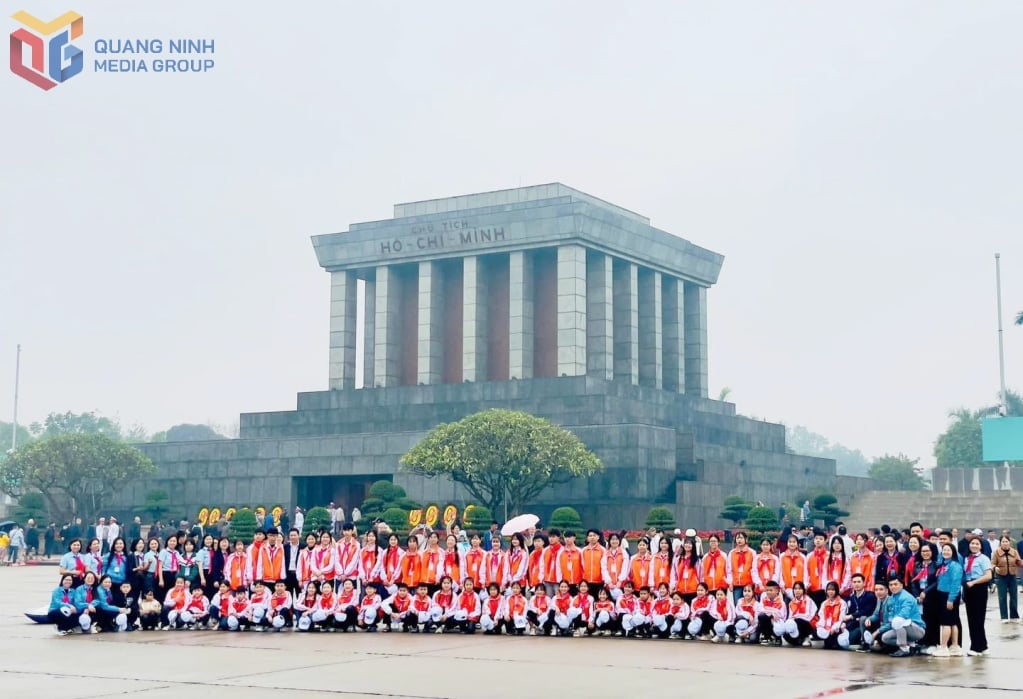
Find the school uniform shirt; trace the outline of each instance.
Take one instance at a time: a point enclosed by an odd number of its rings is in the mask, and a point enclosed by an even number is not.
[[[410,587],[417,586],[422,578],[422,558],[420,552],[406,551],[401,561],[401,570],[400,581]]]
[[[631,594],[622,594],[617,601],[615,605],[615,609],[619,615],[636,613],[637,608],[637,598]]]
[[[60,559],[59,567],[64,570],[78,572],[78,580],[82,579],[87,571],[87,565],[81,553],[77,553],[67,552]]]
[[[892,579],[897,578],[901,578],[902,574],[904,561],[901,556],[897,551],[890,554],[886,549],[877,556],[876,560],[874,577],[875,583],[881,583],[886,585]]]
[[[669,615],[676,620],[687,620],[690,616],[690,608],[684,601],[680,603],[672,602],[669,608]]]
[[[160,573],[172,573],[176,575],[180,567],[180,556],[176,550],[164,549],[159,554]]]
[[[553,543],[545,549],[545,560],[547,564],[547,568],[545,582],[561,582],[559,560],[560,553],[563,547],[562,543]]]
[[[740,598],[739,602],[735,606],[735,610],[736,620],[743,619],[747,620],[751,625],[755,620],[757,615],[756,606],[757,606],[756,599],[748,600],[744,598]]]
[[[968,555],[963,563],[963,584],[976,580],[984,576],[988,571],[992,569],[992,564],[990,558],[982,553]],[[1013,590],[1010,594],[1014,593]]]
[[[641,615],[649,619],[652,615],[654,599],[648,596],[645,599],[641,596],[636,599],[636,613]]]
[[[421,596],[417,594],[412,597],[412,608],[418,613],[427,613],[431,611],[433,604],[432,599],[427,595]]]
[[[420,581],[429,585],[437,585],[443,575],[444,557],[444,552],[438,548],[436,549],[426,549],[421,556],[422,562],[421,577]]]
[[[565,581],[572,585],[576,585],[583,580],[583,571],[582,550],[576,546],[571,547],[563,546],[559,552],[557,567],[559,576],[557,582]]]
[[[501,617],[504,601],[501,596],[494,597],[488,596],[483,603],[483,615],[495,620]]]
[[[269,603],[269,609],[272,615],[279,614],[285,610],[289,609],[293,606],[291,594],[286,591],[279,595],[275,592],[270,596]]]
[[[401,575],[401,564],[404,552],[400,547],[394,546],[386,549],[381,557],[381,579],[384,584],[388,586],[396,584]]]
[[[456,545],[455,549],[445,549],[444,554],[444,568],[443,566],[444,575],[451,577],[457,586],[463,578],[461,575],[461,554]]]
[[[301,597],[295,599],[293,607],[296,612],[303,613],[316,609],[318,604],[318,596],[314,594],[311,598],[304,595]]]
[[[618,615],[615,604],[612,600],[608,599],[603,601],[599,600],[594,604],[594,619],[601,612],[603,611],[608,613],[611,619],[615,619]]]
[[[572,598],[570,594],[566,593],[567,594],[558,594],[553,599],[553,606],[556,611],[561,614],[567,614],[572,605]]]
[[[719,550],[708,551],[701,560],[701,572],[703,580],[707,585],[709,589],[714,590],[727,587],[729,576],[727,556]]]
[[[670,613],[671,599],[667,597],[658,597],[654,599],[652,610],[652,614],[662,616],[666,616]]]
[[[392,615],[401,617],[412,608],[413,597],[407,593],[403,595],[398,592],[388,598],[384,603],[391,611]]]
[[[168,591],[163,602],[163,606],[171,610],[182,611],[186,606],[190,596],[186,588],[175,586]]]
[[[729,552],[728,556],[729,570],[730,574],[729,581],[730,586],[741,588],[754,583],[753,574],[753,567],[755,555],[752,549],[747,546],[741,550],[735,549]]]
[[[316,548],[303,547],[297,551],[297,561],[295,571],[295,577],[298,582],[300,587],[304,588],[313,577],[313,565]]]
[[[228,610],[228,616],[238,618],[251,618],[251,610],[249,600],[247,599],[232,595],[230,598],[230,602]]]
[[[109,575],[115,585],[119,585],[127,579],[128,569],[128,558],[124,553],[116,554],[110,551],[103,559],[102,570],[104,574]]]
[[[791,591],[795,582],[801,582],[806,583],[806,574],[807,564],[806,559],[802,553],[798,551],[791,551],[787,550],[779,556],[780,564],[780,569],[781,587],[786,591]]]
[[[376,594],[371,595],[366,595],[361,602],[359,608],[360,612],[363,613],[375,612],[380,608],[382,601],[381,597]]]
[[[466,590],[459,595],[456,604],[457,610],[465,611],[467,615],[467,621],[478,621],[481,615],[482,605],[475,590]]]
[[[248,564],[247,579],[253,581],[260,579],[260,559],[262,548],[267,545],[263,542],[254,542],[247,547],[246,551]]]
[[[48,612],[56,611],[66,606],[73,607],[74,605],[73,597],[74,591],[71,589],[65,589],[62,587],[57,587],[51,594],[51,599]]]
[[[735,619],[735,609],[731,597],[727,595],[722,599],[715,598],[709,610],[712,618],[730,624],[734,623]]]
[[[101,586],[97,588],[97,608],[113,615],[120,613],[120,608],[113,604],[112,591],[108,590],[105,587]]]
[[[332,590],[330,593],[321,593],[317,599],[316,608],[321,611],[329,615],[335,613],[336,603],[336,598]]]
[[[335,545],[336,553],[335,577],[339,580],[355,579],[357,576],[360,550],[360,546],[357,540],[353,538],[344,538]]]
[[[538,592],[529,600],[528,611],[532,611],[539,616],[544,614],[551,608],[550,599],[547,595]]]
[[[513,619],[517,617],[525,616],[527,609],[527,601],[521,593],[517,593],[507,596],[505,604],[505,612],[506,616]]]
[[[789,618],[796,620],[803,620],[812,623],[816,617],[817,611],[817,606],[809,596],[804,594],[803,598],[797,599],[793,598],[789,603]]]
[[[99,576],[101,575],[103,563],[103,556],[98,552],[89,552],[85,554],[84,559],[87,571],[95,573]]]
[[[231,598],[230,594],[225,595],[217,592],[210,601],[210,609],[218,609],[221,618],[227,618],[231,601]]]
[[[507,558],[507,584],[510,585],[515,582],[517,582],[524,587],[526,582],[528,558],[524,550],[519,547],[513,547],[508,551]]]
[[[155,552],[151,550],[147,550],[143,556],[143,562],[145,566],[145,574],[155,574],[158,568],[160,559],[160,552]]]
[[[75,589],[73,597],[73,604],[79,613],[85,612],[91,606],[95,608],[98,603],[98,595],[93,588],[87,585],[82,585]]]
[[[603,573],[602,566],[606,551],[604,547],[598,544],[588,544],[582,548],[582,579],[591,584],[600,584],[603,580]]]
[[[629,563],[630,567],[630,579],[633,585],[634,590],[638,590],[642,587],[649,587],[651,574],[652,556],[648,551],[645,555],[639,554],[632,556]]]
[[[179,569],[178,576],[190,581],[198,578],[198,563],[194,554],[181,553],[179,557]]]
[[[816,623],[816,628],[823,629],[830,634],[835,629],[841,625],[843,619],[847,613],[847,605],[839,596],[832,599],[826,599],[820,606]]]
[[[195,557],[198,565],[207,579],[210,577],[212,570],[213,552],[210,548],[203,547],[198,550]]]
[[[755,594],[760,595],[764,590],[768,581],[774,581],[780,584],[780,561],[777,555],[770,553],[766,554],[758,553],[754,558],[751,571],[752,575]]]
[[[850,562],[850,577],[858,572],[864,579],[864,587],[872,590],[874,582],[875,558],[873,553],[869,549],[865,548],[854,551],[849,558]]]
[[[340,592],[335,594],[335,612],[344,612],[350,608],[358,609],[358,593],[354,588],[350,591],[346,591],[342,588]]]
[[[358,580],[364,584],[370,582],[376,583],[380,581],[382,570],[382,559],[379,548],[375,547],[363,547],[360,551],[358,557],[358,565],[357,574]]]
[[[479,585],[482,589],[491,583],[497,583],[503,590],[507,582],[507,559],[503,550],[494,551],[493,550],[485,552],[483,567],[483,580],[479,581]]]
[[[765,615],[771,618],[775,622],[780,622],[785,621],[788,617],[788,611],[783,597],[780,593],[772,600],[766,592],[760,598],[756,607],[757,615]]]
[[[670,588],[672,576],[672,560],[671,553],[659,552],[654,554],[651,560],[650,583],[651,588],[655,588],[662,583],[667,584]]]
[[[580,610],[580,616],[579,618],[588,623],[592,619],[593,599],[588,593],[586,594],[580,593],[572,598],[571,607],[576,608]]]
[[[325,546],[318,545],[313,551],[310,557],[310,572],[313,579],[320,581],[331,581],[335,580],[337,568],[336,560],[337,556],[336,548],[333,545],[329,544]]]
[[[695,594],[702,575],[699,560],[694,563],[687,556],[679,559],[674,571],[672,580],[671,589],[684,595]]]
[[[284,553],[283,547],[275,545],[266,545],[261,548],[259,565],[260,575],[259,579],[272,583],[280,580],[284,580],[286,576]]]
[[[826,588],[828,582],[835,582],[839,588],[840,594],[847,594],[851,587],[851,577],[850,566],[843,556],[839,556],[829,557],[825,567],[824,586]]]
[[[693,618],[698,617],[704,613],[709,613],[714,600],[710,595],[705,595],[694,598],[690,606],[691,608],[691,614]]]
[[[210,603],[205,596],[190,596],[185,607],[185,610],[193,614],[195,618],[199,618],[209,615]]]
[[[261,608],[265,613],[269,608],[270,594],[264,588],[263,592],[257,593],[253,593],[249,596],[250,610],[254,612],[257,609]]]
[[[433,605],[441,610],[442,615],[449,616],[454,612],[456,600],[456,595],[453,590],[446,592],[442,589],[434,594],[432,599]]]
[[[248,557],[246,553],[237,552],[232,554],[228,557],[224,573],[224,578],[232,589],[236,589],[248,586],[250,582],[249,573]]]
[[[539,550],[534,549],[529,555],[527,570],[528,583],[530,587],[535,587],[541,584],[549,581],[547,577],[548,565],[548,556],[547,549]]]
[[[464,578],[468,578],[473,580],[474,584],[482,582],[483,568],[485,553],[480,547],[472,547],[463,556],[463,560],[462,567]]]
[[[601,577],[605,586],[612,588],[620,588],[629,575],[630,571],[629,560],[629,556],[627,552],[619,546],[617,549],[607,548],[601,562]]]
[[[824,548],[816,548],[807,555],[807,591],[823,591],[826,584],[827,576],[828,551]]]

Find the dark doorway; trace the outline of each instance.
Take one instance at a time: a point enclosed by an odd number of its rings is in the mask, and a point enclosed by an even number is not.
[[[383,476],[360,476],[351,476],[292,477],[295,504],[305,509],[317,506],[327,506],[331,501],[343,508],[346,518],[350,518],[352,507],[360,507],[368,495],[370,486],[377,480],[392,480]]]

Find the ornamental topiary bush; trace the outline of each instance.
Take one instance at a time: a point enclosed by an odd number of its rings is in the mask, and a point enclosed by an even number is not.
[[[318,506],[309,509],[305,514],[302,534],[303,538],[310,533],[316,533],[320,531],[331,531],[331,517],[329,511],[324,507]]]
[[[254,512],[248,508],[243,508],[234,513],[230,521],[230,535],[232,539],[239,539],[248,544],[252,543],[257,526],[257,520]]]
[[[573,531],[579,536],[583,527],[580,516],[574,508],[568,507],[559,507],[552,512],[551,519],[548,528],[559,528],[563,533],[566,531]]]
[[[654,507],[649,512],[645,522],[645,527],[654,527],[658,529],[665,529],[674,528],[676,524],[673,513],[669,508],[663,507]]]

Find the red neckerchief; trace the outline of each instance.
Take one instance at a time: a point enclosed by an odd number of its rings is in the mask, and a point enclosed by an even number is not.
[[[63,603],[68,605],[69,601],[69,594],[67,589],[63,589]]]
[[[728,604],[727,599],[721,599],[716,601],[717,610],[718,614],[722,617],[727,617],[727,612]]]
[[[967,558],[967,563],[965,567],[965,572],[969,574],[972,570],[973,565],[976,558],[976,554],[972,554]]]

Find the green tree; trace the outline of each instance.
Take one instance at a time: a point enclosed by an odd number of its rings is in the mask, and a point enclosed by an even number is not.
[[[777,532],[780,527],[780,522],[774,509],[764,506],[755,506],[749,510],[745,519],[745,525],[748,531],[750,542],[754,547],[758,546],[757,538],[763,538],[766,534]]]
[[[242,508],[237,511],[230,521],[230,537],[233,539],[239,539],[248,544],[253,541],[255,532],[257,527],[257,520],[254,512],[248,508]]]
[[[160,489],[155,489],[147,492],[145,496],[145,500],[142,506],[142,511],[148,514],[152,522],[163,520],[170,511],[169,502],[169,496],[166,490]]]
[[[574,434],[541,418],[517,411],[493,409],[471,415],[457,422],[438,425],[401,458],[401,468],[431,477],[442,475],[464,486],[473,497],[494,511],[507,500],[509,513],[516,513],[547,489],[579,477],[588,477],[603,471],[602,463]]]
[[[226,439],[226,437],[218,433],[210,426],[203,424],[179,424],[171,427],[165,433],[165,441],[171,442],[188,441],[200,441]]]
[[[69,411],[64,413],[51,413],[44,419],[43,423],[31,423],[30,430],[35,437],[52,437],[70,434],[99,434],[119,441],[123,437],[121,428],[117,421],[101,416],[94,412],[88,412],[77,414]]]
[[[736,526],[747,517],[749,511],[754,507],[754,503],[748,501],[737,495],[733,495],[725,498],[723,505],[723,509],[719,516],[723,519],[729,520]]]
[[[549,528],[558,528],[563,532],[572,531],[579,535],[583,525],[579,514],[574,508],[568,507],[558,507],[552,513]]]
[[[104,509],[111,495],[139,477],[155,473],[156,469],[148,457],[134,447],[98,433],[70,433],[38,440],[20,448],[0,466],[0,490],[16,498],[29,491],[39,491],[45,499],[51,516],[61,520],[68,520],[79,515],[86,521],[90,521]]]
[[[917,466],[919,459],[912,459],[901,453],[896,456],[887,454],[876,459],[871,466],[868,475],[872,478],[888,485],[895,490],[906,490],[911,491],[922,490],[926,489],[926,482],[922,475],[922,469]]]
[[[842,510],[838,504],[836,496],[830,493],[820,493],[812,499],[812,506],[811,519],[819,519],[823,520],[826,526],[830,526],[839,520],[849,515],[848,511]]]
[[[48,514],[45,500],[41,493],[37,492],[29,492],[18,498],[18,503],[14,511],[14,519],[23,524],[30,519],[36,520],[37,525],[41,523],[45,526],[44,520],[48,519]]]
[[[381,518],[394,532],[405,531],[409,529],[408,518],[408,511],[395,507],[389,508],[382,513]],[[384,544],[387,542],[379,542]]]
[[[493,520],[492,512],[487,506],[475,505],[469,511],[468,517],[463,524],[464,528],[483,532],[489,529],[490,524]]]
[[[316,533],[322,531],[331,531],[331,519],[330,512],[324,507],[318,506],[309,509],[305,514],[302,535],[304,537],[311,533]]]
[[[978,414],[965,409],[959,409],[949,414],[953,421],[946,431],[938,437],[934,449],[937,466],[942,468],[979,467],[984,465],[982,454],[982,428]]]
[[[373,483],[370,488],[369,495],[359,508],[363,518],[369,521],[382,517],[384,512],[389,509],[401,509],[407,513],[421,506],[417,503],[407,498],[406,491],[400,486],[386,480],[381,480]]]
[[[1023,311],[1021,311],[1017,313],[1015,320],[1015,324],[1023,326]]]
[[[669,508],[663,507],[653,507],[649,512],[645,522],[645,527],[654,527],[658,529],[666,529],[675,527],[676,524],[673,512]]]
[[[12,437],[13,423],[0,421],[0,461],[4,460],[6,453],[12,444]],[[23,446],[34,439],[29,430],[23,425],[19,424],[17,430],[17,438],[16,442],[18,447]]]

